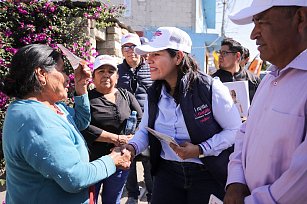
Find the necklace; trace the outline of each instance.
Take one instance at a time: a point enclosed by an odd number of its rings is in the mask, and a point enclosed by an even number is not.
[[[58,105],[57,107],[54,103],[53,106],[55,110],[58,115],[64,115],[64,114],[58,107]]]

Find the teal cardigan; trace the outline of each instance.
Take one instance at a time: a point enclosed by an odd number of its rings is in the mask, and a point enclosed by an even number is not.
[[[109,176],[115,172],[116,168],[113,161],[110,156],[104,156],[92,162],[89,162],[88,150],[85,142],[79,131],[84,129],[90,124],[90,108],[87,94],[75,97],[75,107],[71,108],[62,103],[57,104],[64,113],[64,117],[55,113],[45,105],[39,102],[31,100],[17,100],[10,104],[6,114],[3,130],[3,147],[7,173],[6,178],[7,185],[6,204],[15,203],[42,203],[46,204],[51,203],[62,203],[69,204],[88,203],[89,194],[87,187]]]

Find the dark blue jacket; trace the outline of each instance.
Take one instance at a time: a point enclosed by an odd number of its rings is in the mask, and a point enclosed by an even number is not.
[[[144,63],[142,59],[142,61],[139,66],[135,69],[135,72],[132,71],[131,68],[126,61],[124,59],[123,63],[118,65],[119,79],[117,85],[117,87],[123,88],[134,94],[142,109],[143,111],[144,103],[147,93],[147,89],[151,86],[153,82],[151,79],[150,74],[150,70],[149,65]]]
[[[199,73],[197,78],[188,89],[187,77],[185,75],[180,83],[180,97],[179,101],[184,118],[191,140],[193,144],[199,144],[205,141],[221,131],[222,129],[216,120],[214,119],[212,109],[212,93],[211,89],[212,81],[211,77],[203,73]],[[224,187],[227,177],[227,167],[229,160],[229,155],[232,151],[232,148],[225,150],[218,156],[208,156],[200,160],[208,167],[209,170],[219,183]],[[154,129],[154,125],[158,109],[157,105],[160,98],[161,90],[163,83],[162,81],[156,81],[148,91],[148,111],[149,117],[148,122],[148,126]],[[152,175],[155,175],[161,159],[160,155],[162,147],[160,141],[150,134],[149,135],[149,145],[151,146],[150,151],[152,167]]]

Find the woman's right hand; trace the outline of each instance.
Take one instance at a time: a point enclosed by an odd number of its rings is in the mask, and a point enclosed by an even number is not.
[[[130,134],[131,135],[118,135],[117,144],[116,145],[118,146],[127,144],[129,140],[134,136]]]
[[[122,151],[125,150],[129,151],[131,156],[131,162],[132,162],[134,158],[136,153],[134,147],[130,144],[126,144],[124,145],[123,145],[120,147]]]
[[[109,155],[112,159],[113,160],[116,167],[124,170],[129,169],[131,162],[131,152],[125,149],[121,149],[120,147],[115,147]]]
[[[77,95],[82,95],[86,93],[87,93],[87,86],[89,81],[91,77],[91,72],[90,68],[85,64],[87,63],[82,63],[84,64],[80,64],[78,68],[74,70],[75,79],[74,77],[75,85],[75,90]]]

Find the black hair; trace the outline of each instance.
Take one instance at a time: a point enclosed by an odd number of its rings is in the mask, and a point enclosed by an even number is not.
[[[240,52],[241,56],[243,55],[243,49],[242,45],[238,42],[234,40],[231,38],[225,38],[223,41],[222,39],[221,46],[227,45],[225,46],[229,46],[229,50],[231,51]]]
[[[246,58],[250,57],[250,53],[248,48],[243,47],[243,52],[242,59],[248,59]]]
[[[11,66],[8,73],[1,84],[0,90],[10,97],[14,97],[22,99],[29,94],[34,93],[38,93],[42,90],[42,86],[37,78],[35,73],[35,69],[39,67],[47,71],[48,72],[54,69],[58,61],[62,56],[59,52],[46,45],[40,44],[31,44],[23,47],[19,49],[17,53],[13,56]]]
[[[195,60],[187,53],[183,52],[184,54],[183,58],[178,67],[177,81],[173,97],[178,104],[180,95],[179,91],[179,88],[180,82],[183,76],[186,75],[187,75],[187,89],[190,89],[191,87],[192,82],[194,82],[197,77],[198,71],[199,73],[199,68]],[[166,50],[173,59],[177,54],[178,50],[170,49],[166,49]],[[170,90],[170,88],[168,84],[166,82],[165,84],[168,90]]]

